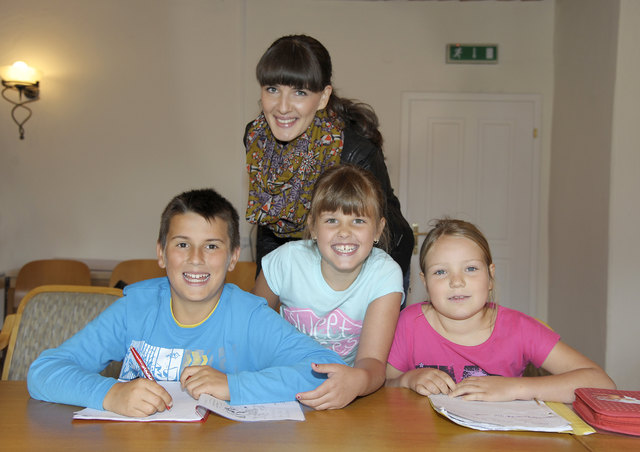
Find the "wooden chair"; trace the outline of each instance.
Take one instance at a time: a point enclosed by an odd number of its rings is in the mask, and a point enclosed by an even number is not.
[[[46,259],[44,260],[37,260],[29,262],[20,269],[16,278],[13,297],[7,297],[7,304],[5,310],[5,316],[14,313],[19,305],[23,297],[33,288],[43,285],[57,284],[72,285],[91,285],[91,273],[89,267],[84,263],[80,261],[67,259]]]
[[[238,261],[233,271],[227,273],[226,280],[225,282],[234,284],[246,291],[250,292],[255,287],[255,276],[257,265],[255,262],[247,261]]]
[[[159,267],[157,259],[134,259],[130,260],[126,260],[119,263],[114,267],[110,277],[109,287],[115,287],[119,283],[126,285],[134,283],[143,280],[166,276],[166,272],[165,269]]]
[[[92,286],[45,285],[31,290],[22,300],[16,313],[8,316],[0,333],[0,349],[7,348],[1,380],[25,380],[30,365],[44,349],[55,348],[82,328],[122,295],[121,289]],[[105,374],[117,377],[119,370],[113,370],[119,363],[114,366],[108,366]]]

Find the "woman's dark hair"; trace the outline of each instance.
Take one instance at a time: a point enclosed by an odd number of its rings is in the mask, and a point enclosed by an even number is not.
[[[256,69],[256,76],[260,86],[283,85],[319,92],[332,83],[332,65],[329,53],[321,43],[312,37],[304,35],[292,35],[282,37],[273,42],[258,62]],[[339,97],[333,90],[326,108],[344,121],[346,125],[354,127],[358,133],[371,141],[378,147],[382,148],[383,141],[382,136],[378,129],[379,125],[378,117],[372,107],[365,103]]]

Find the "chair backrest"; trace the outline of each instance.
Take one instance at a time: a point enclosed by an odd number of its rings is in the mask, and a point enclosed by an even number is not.
[[[22,299],[29,291],[38,286],[55,284],[66,285],[91,285],[91,273],[89,268],[84,262],[68,259],[45,259],[28,262],[20,269],[16,278],[13,302],[8,304],[6,315],[15,312]]]
[[[244,290],[249,292],[254,288],[255,284],[257,264],[251,261],[238,261],[233,271],[227,273],[226,280],[227,283],[232,283]]]
[[[111,304],[122,296],[122,290],[113,288],[86,286],[47,285],[35,288],[24,297],[18,309],[10,337],[1,380],[25,380],[30,365],[43,350],[56,347],[81,329]]]
[[[143,280],[166,276],[166,271],[158,265],[158,259],[133,259],[122,261],[115,266],[111,274],[110,278],[109,287],[115,287],[120,281],[127,285]]]

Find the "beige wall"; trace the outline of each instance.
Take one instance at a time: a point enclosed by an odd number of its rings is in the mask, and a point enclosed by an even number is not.
[[[27,124],[25,141],[18,140],[17,129],[9,117],[9,104],[0,99],[0,271],[15,268],[32,259],[54,257],[121,259],[154,256],[160,212],[172,196],[188,188],[216,185],[238,206],[243,203],[243,158],[240,142],[243,92],[241,63],[243,54],[242,3],[224,1],[88,0],[27,0],[19,2],[4,2],[0,19],[0,54],[4,65],[21,58],[44,72],[40,100],[33,104],[33,116]]]
[[[606,317],[608,250],[608,224],[612,118],[615,75],[618,11],[618,2],[602,2],[598,0],[579,1],[557,1],[555,51],[556,55],[549,214],[549,321],[552,326],[562,332],[564,340],[573,347],[590,350],[591,358],[604,365],[606,334],[603,321]]]
[[[603,365],[620,388],[640,390],[640,357],[637,352],[640,330],[636,325],[640,312],[635,280],[640,269],[638,232],[640,228],[640,211],[637,207],[640,193],[640,164],[638,123],[640,94],[637,82],[640,76],[640,53],[637,46],[639,37],[640,3],[630,0],[604,2],[597,0],[558,0],[556,4],[555,85],[549,213],[549,323],[563,333],[563,339]]]
[[[607,308],[606,367],[619,387],[640,390],[640,354],[637,347],[640,342],[640,329],[637,324],[640,317],[640,297],[638,293],[638,276],[640,272],[640,199],[640,129],[637,124],[640,113],[640,49],[637,45],[640,41],[640,3],[635,0],[621,0],[617,54],[616,83],[613,120],[609,230],[609,255]]]

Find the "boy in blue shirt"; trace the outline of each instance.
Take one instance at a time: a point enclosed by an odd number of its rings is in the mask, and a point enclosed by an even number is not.
[[[27,378],[29,392],[34,399],[108,410],[128,416],[145,416],[172,407],[171,396],[158,384],[145,376],[129,350],[133,346],[139,353],[156,381],[179,380],[184,388],[196,399],[204,392],[234,404],[264,403],[294,400],[299,392],[310,391],[323,382],[323,375],[312,372],[312,363],[343,363],[337,354],[324,348],[285,321],[267,305],[265,300],[243,291],[234,285],[224,284],[226,273],[234,268],[240,253],[238,214],[227,200],[211,189],[189,191],[177,196],[168,204],[162,215],[157,250],[159,265],[167,270],[167,277],[144,281],[125,287],[123,296],[84,328],[57,348],[44,351],[31,366]],[[119,381],[98,374],[110,361],[123,361]]]

